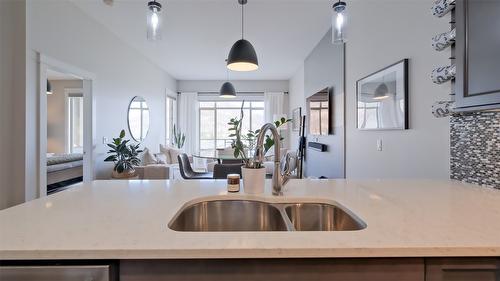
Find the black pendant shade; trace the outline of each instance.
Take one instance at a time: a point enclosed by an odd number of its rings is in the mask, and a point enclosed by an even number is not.
[[[253,71],[258,69],[258,61],[256,52],[252,44],[248,41],[244,39],[240,39],[233,45],[230,51],[227,61],[227,65],[228,69],[235,71]]]
[[[387,83],[381,83],[375,90],[374,95],[374,99],[378,100],[385,99],[389,97],[389,90],[387,85],[385,84]]]
[[[236,91],[232,83],[228,82],[225,82],[221,87],[219,96],[223,98],[235,98],[236,96]]]
[[[47,80],[46,85],[46,93],[50,95],[51,94],[53,93],[52,90],[51,84],[50,84],[49,80]]]
[[[241,39],[235,42],[232,47],[229,53],[227,60],[227,68],[233,71],[253,71],[259,69],[257,55],[255,50],[252,44],[248,41],[244,39],[244,7],[247,3],[247,0],[238,0],[238,2],[241,6]]]

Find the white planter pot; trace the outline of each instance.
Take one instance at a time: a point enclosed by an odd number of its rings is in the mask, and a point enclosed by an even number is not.
[[[244,192],[250,194],[260,194],[264,192],[265,184],[266,169],[265,168],[253,169],[242,167],[242,171],[243,183]]]

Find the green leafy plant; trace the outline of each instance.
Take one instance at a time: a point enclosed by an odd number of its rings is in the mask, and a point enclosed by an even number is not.
[[[186,137],[185,136],[180,130],[177,130],[176,126],[174,123],[173,130],[173,136],[174,136],[173,140],[173,144],[176,148],[180,149],[184,146]]]
[[[247,168],[261,168],[261,163],[254,163],[253,159],[248,156],[248,152],[255,150],[257,138],[260,132],[260,128],[254,131],[250,130],[245,134],[242,134],[242,127],[244,116],[244,112],[243,110],[245,101],[243,101],[240,111],[240,117],[231,118],[228,124],[230,127],[229,129],[230,133],[229,137],[233,139],[232,143],[232,147],[234,150],[234,158],[241,158]],[[264,143],[264,155],[274,146],[275,142],[272,136],[266,135]],[[278,128],[293,120],[290,119],[282,118],[275,121],[274,125]],[[280,140],[281,142],[284,138],[280,136]]]
[[[143,151],[139,149],[139,144],[128,144],[131,140],[124,140],[125,136],[125,130],[121,130],[120,134],[118,138],[114,138],[112,143],[106,145],[111,148],[108,152],[109,156],[103,161],[108,162],[115,162],[114,171],[121,173],[125,171],[129,171],[134,169],[134,166],[140,165],[140,160],[137,155]]]

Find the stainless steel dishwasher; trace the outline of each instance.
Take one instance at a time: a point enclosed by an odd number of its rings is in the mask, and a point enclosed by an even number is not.
[[[114,281],[113,279],[110,265],[62,265],[48,266],[44,265],[28,266],[0,266],[0,280],[3,281]]]

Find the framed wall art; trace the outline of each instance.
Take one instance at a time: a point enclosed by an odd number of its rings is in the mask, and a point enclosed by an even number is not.
[[[357,103],[356,101],[357,109],[357,128],[361,130],[404,130],[409,128],[408,111],[408,58],[377,71],[357,81],[356,89]]]

